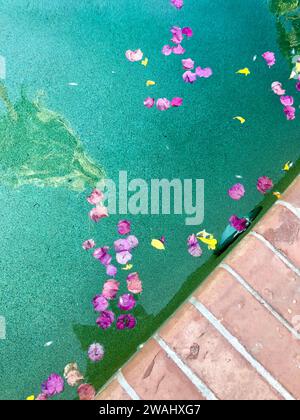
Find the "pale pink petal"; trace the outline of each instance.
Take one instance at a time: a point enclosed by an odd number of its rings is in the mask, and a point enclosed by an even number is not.
[[[228,194],[233,200],[240,200],[245,194],[245,189],[243,185],[238,183],[239,184],[235,184],[232,188],[229,189]]]
[[[85,250],[89,250],[95,247],[95,241],[92,239],[90,239],[86,241],[82,244],[82,248]]]
[[[166,98],[159,98],[157,101],[156,105],[158,110],[163,111],[164,111],[170,108],[171,104],[169,100]]]
[[[109,217],[108,216],[108,211],[106,207],[102,206],[97,206],[90,211],[89,216],[91,220],[97,223],[98,222],[103,218]]]
[[[184,54],[186,50],[179,44],[178,46],[174,47],[173,48],[173,53],[176,55],[182,55]]]
[[[182,106],[183,102],[183,98],[177,97],[176,97],[172,99],[171,104],[172,107],[178,107]]]
[[[190,58],[186,59],[183,59],[182,62],[183,68],[186,70],[191,70],[193,69],[195,64],[194,60],[193,60]]]
[[[191,71],[186,71],[183,75],[183,77],[182,75],[184,81],[186,82],[184,83],[189,83],[191,84],[195,82],[197,78],[197,77],[196,73],[192,73]]]
[[[274,52],[267,51],[269,52],[265,52],[262,56],[265,60],[267,64],[269,67],[273,66],[276,62],[276,58]]]
[[[277,81],[275,82],[273,82],[271,86],[272,89],[275,94],[280,96],[285,94],[286,92],[286,90],[282,89],[282,83],[281,83]]]
[[[94,189],[89,197],[87,197],[87,200],[90,204],[95,205],[99,204],[104,198],[104,196],[102,192],[98,189]]]
[[[125,53],[126,58],[131,62],[134,62],[141,61],[143,57],[143,52],[139,49],[134,51],[130,50],[127,50]]]
[[[181,9],[183,6],[183,0],[171,0],[172,5],[176,7],[177,9]]]
[[[78,387],[77,391],[79,398],[79,400],[83,400],[85,401],[90,400],[94,400],[96,395],[96,392],[93,386],[89,384],[83,384]]]
[[[155,103],[155,99],[153,98],[149,97],[145,99],[144,101],[144,105],[146,108],[150,108],[149,109],[153,107]]]
[[[208,78],[212,76],[213,72],[211,68],[201,68],[200,66],[195,69],[196,73],[199,78]]]
[[[173,35],[171,41],[176,44],[180,44],[182,42],[183,38],[183,36],[181,28],[176,26],[173,26],[171,30],[171,32]]]
[[[171,55],[173,51],[173,47],[172,47],[169,45],[165,45],[162,49],[162,54],[166,56],[167,56]]]
[[[291,96],[281,96],[280,100],[282,104],[282,105],[287,106],[292,106],[294,103],[294,98]]]
[[[116,253],[116,259],[118,263],[122,265],[126,265],[132,258],[132,254],[128,251],[124,251]]]

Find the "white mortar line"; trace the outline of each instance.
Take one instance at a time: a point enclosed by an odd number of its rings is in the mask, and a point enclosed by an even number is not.
[[[196,387],[201,394],[208,400],[219,400],[215,395],[207,386],[181,359],[168,345],[157,333],[154,338],[158,343],[161,347],[179,368],[185,375]]]
[[[296,267],[295,267],[291,261],[279,251],[265,238],[260,234],[254,231],[253,231],[248,234],[255,237],[259,240],[265,245],[283,262],[296,274],[300,277],[300,270]]]
[[[275,204],[283,206],[292,212],[296,217],[300,219],[300,209],[299,209],[295,207],[291,204],[285,201],[281,200],[277,200]]]
[[[286,400],[296,400],[274,377],[268,372],[266,368],[257,361],[233,335],[222,325],[220,321],[216,319],[214,315],[200,302],[196,298],[192,297],[188,300],[215,328],[231,345],[234,349],[238,351],[263,378]]]
[[[116,377],[120,385],[131,398],[133,400],[140,400],[140,398],[136,392],[129,384],[123,375],[121,371],[120,370],[116,376]]]
[[[261,304],[287,329],[299,340],[300,340],[300,334],[289,324],[287,320],[278,313],[260,294],[254,289],[233,269],[228,264],[222,263],[221,263],[219,267],[223,268],[233,276],[251,295]]]

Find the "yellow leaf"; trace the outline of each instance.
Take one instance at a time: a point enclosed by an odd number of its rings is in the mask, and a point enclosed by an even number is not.
[[[165,246],[160,240],[154,239],[153,239],[151,243],[152,247],[158,250],[165,250]]]
[[[287,162],[286,162],[283,168],[283,170],[287,172],[292,168],[293,164],[293,162],[289,161]]]
[[[148,58],[145,58],[141,63],[142,65],[146,67],[147,66],[149,61]]]
[[[242,74],[246,76],[249,76],[247,75],[251,74],[249,69],[247,68],[243,68],[245,69],[241,69],[236,72],[236,74]]]
[[[241,124],[244,124],[246,121],[246,119],[240,116],[237,116],[232,119],[240,121]]]
[[[31,395],[27,397],[26,400],[32,400],[30,401],[35,400],[35,396],[33,395]]]
[[[281,193],[279,192],[273,192],[273,195],[278,199],[282,198],[281,197]]]
[[[132,269],[133,267],[133,265],[131,264],[127,264],[126,266],[122,268],[122,270],[127,271]]]
[[[147,86],[152,86],[156,85],[156,82],[152,81],[153,80],[148,80],[146,83]]]

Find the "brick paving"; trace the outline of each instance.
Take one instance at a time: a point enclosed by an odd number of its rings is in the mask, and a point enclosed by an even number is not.
[[[152,400],[216,400],[300,400],[300,175],[282,197],[208,278],[165,324],[99,393],[96,399],[105,400],[147,399]]]

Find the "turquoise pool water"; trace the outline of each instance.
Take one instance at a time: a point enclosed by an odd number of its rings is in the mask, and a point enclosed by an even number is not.
[[[6,58],[7,76],[4,83],[13,105],[20,100],[22,88],[27,98],[16,107],[24,117],[17,129],[6,122],[4,106],[0,123],[5,154],[1,157],[0,212],[1,249],[0,254],[0,315],[6,318],[7,340],[0,340],[0,399],[21,399],[39,391],[39,384],[53,371],[61,373],[67,363],[76,361],[89,380],[99,387],[119,367],[156,324],[162,311],[175,295],[179,297],[184,283],[186,288],[189,276],[211,256],[206,249],[201,259],[194,259],[187,253],[186,239],[189,234],[205,229],[219,237],[232,213],[245,214],[262,199],[255,186],[258,176],[267,175],[277,181],[282,177],[282,165],[288,160],[295,160],[299,154],[299,120],[286,121],[278,99],[271,90],[271,83],[279,79],[300,104],[294,81],[288,81],[291,66],[278,44],[275,18],[265,0],[237,1],[186,0],[184,9],[178,11],[169,5],[169,0],[41,0],[0,0],[0,54]],[[83,192],[74,191],[63,182],[55,189],[47,177],[40,175],[40,186],[24,181],[22,186],[16,187],[24,156],[30,155],[32,164],[41,172],[40,157],[54,152],[53,162],[48,160],[51,176],[63,178],[72,171],[65,161],[76,147],[96,164],[96,172],[102,168],[110,178],[117,179],[120,170],[127,170],[129,178],[205,179],[205,219],[202,226],[185,227],[184,216],[132,216],[133,232],[141,242],[134,256],[134,267],[143,281],[144,290],[135,313],[139,321],[135,331],[119,332],[113,328],[102,332],[95,325],[95,315],[91,306],[92,297],[101,291],[106,276],[102,267],[81,248],[82,241],[93,237],[99,246],[112,244],[117,237],[116,226],[120,216],[112,216],[95,225],[88,218],[89,206],[85,199],[91,188]],[[214,76],[191,86],[182,83],[181,56],[165,57],[160,53],[162,46],[169,43],[171,25],[192,26],[195,36],[184,43],[187,51],[184,57],[193,57],[202,67],[213,67]],[[143,101],[149,95],[159,97],[184,96],[184,107],[164,112],[143,108]],[[60,114],[75,132],[69,132],[60,124],[45,128],[45,115],[36,120],[37,109],[31,106],[38,91],[55,121]],[[102,342],[106,350],[105,360],[95,367],[87,362],[86,349],[94,341]],[[237,180],[236,175],[242,175],[247,194],[241,202],[232,202],[226,192]],[[124,55],[126,50],[141,48],[150,61],[147,67],[127,62]],[[167,252],[161,253],[150,247],[151,238],[163,236],[167,238]],[[267,50],[276,52],[277,62],[270,70],[260,57]],[[247,66],[252,73],[247,78],[234,72]],[[246,122],[243,126],[231,119],[237,115],[245,116]],[[5,150],[5,142],[13,131],[14,144]],[[149,88],[144,83],[149,79],[156,81],[156,86]],[[13,171],[9,173],[2,169],[8,160]],[[63,397],[72,399],[74,392],[68,388]],[[124,284],[126,275],[123,271],[118,279]],[[43,148],[37,146],[39,138],[43,138]],[[34,135],[37,144],[30,143]]]

